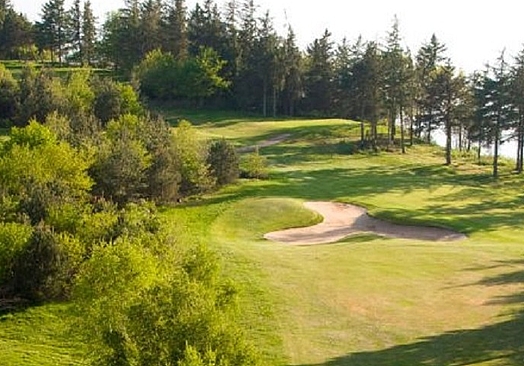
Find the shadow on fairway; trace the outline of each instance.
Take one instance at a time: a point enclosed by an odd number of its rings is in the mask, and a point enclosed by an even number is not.
[[[301,366],[423,366],[476,365],[481,363],[511,366],[524,365],[524,309],[522,309],[509,319],[477,329],[451,331],[439,335],[423,338],[416,342],[376,351],[358,352],[339,357],[322,364]],[[500,266],[508,267],[506,273],[482,280],[480,284],[490,286],[524,283],[524,261],[500,262]],[[524,291],[505,297],[497,298],[483,306],[487,306],[495,302],[499,304],[521,304],[524,299]]]

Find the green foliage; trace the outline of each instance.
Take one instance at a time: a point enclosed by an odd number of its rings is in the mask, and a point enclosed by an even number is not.
[[[56,136],[46,127],[32,121],[28,127],[20,129],[16,128],[12,130],[11,137],[4,145],[0,155],[0,193],[4,200],[11,201],[17,212],[27,216],[30,220],[34,224],[46,219],[51,208],[57,208],[67,203],[82,202],[87,198],[87,193],[93,183],[87,174],[88,163],[84,157],[64,142],[57,142]]]
[[[238,330],[230,323],[234,292],[230,285],[218,279],[216,259],[202,248],[187,253],[179,252],[156,254],[141,242],[131,238],[122,238],[113,245],[96,247],[91,257],[84,265],[79,275],[75,291],[77,311],[82,315],[78,329],[82,329],[86,340],[90,346],[93,364],[119,365],[162,365],[204,361],[206,365],[216,358],[216,365],[256,365],[256,359],[251,348],[244,344]]]
[[[12,276],[12,268],[15,260],[20,254],[28,243],[33,231],[32,227],[26,224],[10,223],[4,223],[0,222],[0,284],[3,284],[6,280]]]
[[[180,190],[182,194],[187,195],[203,193],[215,185],[213,179],[210,175],[207,160],[207,153],[204,142],[198,139],[196,132],[188,121],[181,121],[175,129],[174,135],[175,151],[180,164],[181,184]]]
[[[145,195],[157,202],[162,203],[173,202],[179,195],[181,176],[179,171],[180,163],[175,146],[171,128],[163,119],[147,117],[141,129],[141,133],[144,143],[152,158],[152,163],[146,172],[147,178],[147,187],[145,191]]]
[[[257,179],[264,179],[268,178],[269,171],[268,170],[268,163],[266,157],[260,154],[258,146],[257,145],[254,152],[248,154],[243,160],[241,166],[241,175],[246,178]]]
[[[71,72],[68,76],[68,79],[64,86],[64,92],[67,103],[68,115],[72,116],[90,114],[92,109],[93,104],[95,97],[95,95],[90,85],[91,71],[89,70],[79,70]]]
[[[40,121],[44,121],[47,115],[54,111],[63,111],[67,104],[65,92],[60,80],[53,77],[50,70],[44,68],[37,71],[33,66],[29,65],[23,69],[19,83],[20,87],[20,107],[16,122],[17,126],[25,126],[30,119],[34,118]]]
[[[176,198],[179,194],[180,172],[180,149],[177,149],[168,125],[162,119],[155,119],[148,116],[140,117],[128,114],[109,122],[104,139],[97,154],[91,173],[96,182],[94,193],[113,199],[120,204],[143,197],[147,197],[159,202],[167,202]]]
[[[202,48],[200,52],[196,57],[180,58],[177,59],[169,53],[164,53],[158,49],[151,52],[147,55],[137,68],[135,72],[135,76],[139,82],[142,94],[152,99],[160,99],[164,100],[175,99],[192,99],[205,98],[211,96],[221,89],[227,88],[229,84],[219,75],[225,64],[214,50],[207,48]]]
[[[120,122],[132,116],[124,116],[122,120],[110,122],[111,129],[120,135],[112,136],[109,132],[102,146],[100,146],[94,163],[90,170],[91,175],[95,181],[95,185],[93,189],[94,193],[105,197],[111,199],[120,204],[124,204],[129,201],[140,197],[140,193],[145,187],[145,172],[151,164],[150,156],[140,140]]]
[[[7,283],[13,294],[32,301],[38,301],[63,298],[68,295],[73,278],[85,254],[84,248],[78,239],[66,234],[56,234],[50,228],[43,226],[37,226],[33,232],[27,244],[16,258],[12,267],[12,274]]]
[[[210,171],[219,186],[225,185],[234,182],[239,176],[239,158],[234,146],[224,139],[222,139],[212,143],[209,149],[207,161],[210,167]]]
[[[93,105],[93,113],[101,121],[103,125],[107,124],[111,119],[116,119],[122,115],[126,114],[143,115],[143,110],[137,94],[131,85],[116,82],[106,78],[95,78],[91,84],[95,94]]]
[[[0,64],[0,127],[9,127],[12,123],[18,111],[19,103],[19,87],[17,82],[9,71],[5,68],[4,64]]]

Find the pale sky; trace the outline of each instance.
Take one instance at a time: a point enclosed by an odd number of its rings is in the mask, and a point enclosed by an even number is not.
[[[297,0],[255,0],[262,14],[265,10],[269,10],[281,35],[285,35],[284,28],[287,19],[294,29],[300,45],[303,49],[316,38],[320,37],[326,28],[330,30],[335,41],[339,41],[344,37],[353,42],[361,33],[364,40],[373,40],[382,41],[390,29],[395,15],[398,17],[405,46],[410,48],[412,53],[416,53],[422,43],[427,41],[434,32],[441,42],[445,43],[448,49],[447,54],[456,66],[468,72],[483,69],[487,62],[492,63],[505,48],[507,56],[515,56],[524,46],[524,23],[521,19],[524,9],[524,4],[514,0],[481,1],[459,0],[418,1],[414,0],[371,0],[355,1],[325,0],[319,1]],[[15,9],[24,13],[32,20],[38,19],[42,5],[47,0],[12,0]],[[125,0],[91,0],[93,9],[101,22],[108,11],[115,10],[123,6]],[[187,10],[193,10],[196,0],[186,0]],[[66,0],[66,8],[70,7],[72,0]],[[227,0],[216,0],[217,4],[222,5]]]

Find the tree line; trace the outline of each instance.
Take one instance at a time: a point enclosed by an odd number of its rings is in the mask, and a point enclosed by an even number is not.
[[[403,46],[398,19],[394,19],[393,24],[382,43],[364,40],[360,37],[351,42],[346,39],[336,44],[327,30],[304,50],[299,49],[292,27],[288,26],[287,34],[283,36],[276,31],[269,11],[262,14],[253,0],[230,0],[221,7],[213,0],[205,0],[188,11],[183,0],[127,0],[124,7],[109,14],[100,27],[96,29],[90,1],[75,0],[70,10],[64,9],[64,0],[50,0],[42,7],[42,19],[33,24],[14,11],[8,0],[0,2],[0,38],[10,40],[1,44],[0,57],[19,57],[24,49],[47,54],[54,61],[76,60],[86,64],[110,65],[120,74],[137,82],[142,96],[150,99],[224,108],[231,108],[268,115],[311,115],[348,118],[362,122],[361,146],[398,145],[404,151],[406,145],[422,140],[429,142],[438,128],[446,132],[446,163],[451,164],[451,135],[457,135],[459,149],[469,149],[475,145],[479,154],[485,146],[494,146],[494,175],[498,175],[497,160],[500,143],[514,138],[518,145],[516,171],[523,171],[524,141],[522,109],[524,55],[518,55],[511,64],[502,55],[484,70],[467,75],[457,69],[445,53],[446,47],[434,34],[413,54]],[[388,133],[376,127],[384,122]]]

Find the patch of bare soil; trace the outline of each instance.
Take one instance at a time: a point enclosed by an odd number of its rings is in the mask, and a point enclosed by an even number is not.
[[[289,134],[282,134],[271,137],[270,139],[269,139],[262,141],[257,144],[253,146],[247,146],[236,149],[239,153],[254,152],[257,147],[260,148],[266,147],[278,144],[283,142],[287,140],[291,135]]]
[[[348,236],[360,233],[371,233],[386,237],[436,241],[452,241],[466,239],[465,235],[451,230],[434,227],[403,225],[395,224],[374,218],[368,215],[365,209],[354,205],[332,202],[305,202],[305,207],[318,213],[324,217],[323,223],[303,228],[296,228],[269,233],[263,236],[269,240],[289,244],[313,244],[332,243],[340,240]]]

